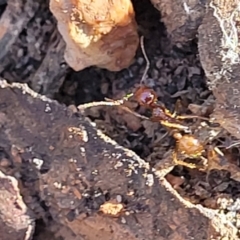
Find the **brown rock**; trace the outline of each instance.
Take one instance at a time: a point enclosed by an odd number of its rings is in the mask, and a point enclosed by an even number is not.
[[[240,100],[239,96],[240,88],[239,82],[240,68],[240,49],[239,44],[240,24],[240,18],[239,1],[235,0],[228,1],[224,0],[220,1],[213,0],[209,2],[209,7],[204,17],[203,22],[198,31],[199,33],[199,49],[200,59],[208,80],[208,85],[216,99],[216,105],[213,116],[227,131],[240,140]]]
[[[127,67],[131,64],[139,42],[137,31],[137,25],[134,18],[135,16],[133,7],[130,0],[116,0],[112,1],[108,0],[97,1],[83,0],[74,1],[60,0],[50,0],[50,9],[58,21],[58,28],[66,43],[65,59],[70,66],[75,70],[78,71],[90,66],[95,65],[101,68],[105,68],[112,71],[118,71]]]

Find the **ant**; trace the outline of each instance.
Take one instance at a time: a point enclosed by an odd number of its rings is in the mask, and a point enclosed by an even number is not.
[[[145,120],[156,121],[168,129],[171,134],[176,141],[176,146],[173,152],[173,161],[176,165],[180,165],[185,166],[189,168],[199,168],[196,164],[185,162],[187,158],[196,160],[197,159],[202,160],[203,164],[203,169],[201,166],[200,169],[207,170],[208,159],[203,156],[208,154],[206,148],[208,143],[218,136],[221,130],[213,131],[210,126],[206,123],[211,121],[209,119],[201,116],[189,115],[183,116],[177,115],[176,111],[173,115],[169,110],[164,107],[162,103],[158,102],[157,96],[156,92],[152,89],[144,85],[143,83],[150,65],[150,63],[147,57],[145,50],[143,46],[143,37],[141,37],[140,42],[143,54],[147,63],[144,73],[140,82],[140,86],[135,92],[130,94],[122,99],[116,100],[106,99],[107,101],[83,104],[78,107],[79,111],[84,110],[89,107],[98,106],[118,106],[140,118]],[[132,96],[135,98],[139,105],[143,106],[151,110],[151,117],[149,118],[139,114],[129,109],[128,107],[124,106],[124,102],[129,100]],[[200,119],[205,121],[201,123],[201,127],[194,131],[187,125],[182,121],[186,119]],[[212,136],[210,136],[209,132],[212,132]]]
[[[171,131],[172,135],[176,141],[176,147],[173,153],[173,160],[176,165],[180,165],[185,166],[189,168],[197,168],[196,164],[188,163],[184,161],[186,158],[195,159],[200,159],[203,161],[204,169],[207,167],[207,159],[202,155],[206,152],[205,147],[208,141],[214,139],[209,139],[209,129],[207,129],[207,134],[203,134],[203,127],[207,127],[206,121],[202,126],[197,133],[197,130],[193,133],[191,129],[181,121],[185,119],[191,119],[196,118],[208,121],[209,119],[204,117],[192,115],[183,116],[179,116],[175,113],[173,114],[160,103],[158,103],[157,96],[155,91],[145,86],[141,86],[134,94],[135,99],[137,100],[138,104],[143,106],[152,110],[152,115],[149,120],[156,121],[158,122]],[[219,133],[219,131],[213,133],[215,138]],[[194,135],[200,135],[198,137]],[[180,133],[183,132],[184,134]]]

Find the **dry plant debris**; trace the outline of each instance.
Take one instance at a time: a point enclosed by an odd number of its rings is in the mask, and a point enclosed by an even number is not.
[[[58,23],[58,28],[66,43],[65,58],[70,67],[77,71],[93,65],[113,71],[118,71],[129,66],[132,62],[133,58],[135,55],[139,40],[138,41],[137,27],[134,10],[130,0],[116,0],[112,1],[108,0],[97,1],[83,0],[50,0],[50,8],[52,12],[57,19]]]

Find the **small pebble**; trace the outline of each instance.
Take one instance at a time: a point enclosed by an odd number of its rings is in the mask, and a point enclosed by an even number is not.
[[[120,203],[122,202],[122,196],[121,195],[117,195],[116,198],[117,202]]]
[[[126,224],[126,219],[125,218],[121,218],[121,223]]]

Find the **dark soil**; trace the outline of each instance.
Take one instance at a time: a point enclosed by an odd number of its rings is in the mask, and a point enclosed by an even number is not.
[[[211,92],[207,89],[204,73],[199,60],[196,39],[184,45],[173,45],[164,26],[160,21],[161,17],[159,13],[148,0],[133,1],[136,12],[136,17],[139,27],[139,34],[144,36],[144,46],[151,64],[145,83],[156,91],[160,99],[171,112],[175,111],[176,101],[180,102],[179,113],[184,114],[190,113],[189,104],[201,105],[207,101],[213,99]],[[166,136],[167,130],[158,123],[143,121],[128,113],[116,107],[98,107],[87,110],[88,117],[97,124],[98,128],[121,145],[136,152],[140,157],[146,160],[153,166],[159,163],[166,152],[174,148],[175,142],[171,137]],[[134,62],[128,69],[115,73],[93,67],[77,72],[67,68],[60,90],[55,95],[55,99],[67,105],[77,105],[94,101],[99,101],[105,98],[118,99],[133,91],[140,81],[146,65],[141,49],[139,48]],[[166,177],[169,181],[180,193],[183,197],[194,203],[215,209],[221,206],[229,216],[233,223],[239,226],[240,216],[235,212],[240,209],[235,201],[240,195],[240,183],[231,179],[227,171],[215,170],[208,174],[197,170],[190,170],[184,167],[178,166]],[[28,83],[31,87],[31,77],[39,67],[51,43],[51,33],[56,27],[55,21],[48,8],[48,2],[42,1],[40,9],[28,24],[15,43],[4,66],[0,76],[11,82],[21,82]],[[37,231],[34,239],[38,240],[51,238],[41,222],[37,222]],[[137,105],[134,101],[129,101],[129,107],[142,114],[147,114],[145,109]],[[239,162],[239,151],[235,148],[234,162]],[[0,5],[0,15],[4,10],[7,5]],[[228,202],[224,208],[223,204],[224,199]],[[225,141],[227,135],[222,138]]]

